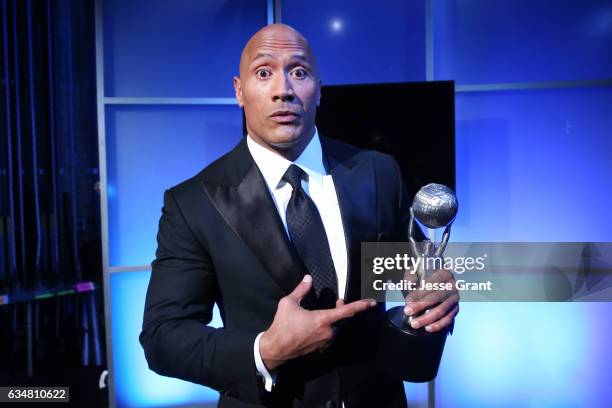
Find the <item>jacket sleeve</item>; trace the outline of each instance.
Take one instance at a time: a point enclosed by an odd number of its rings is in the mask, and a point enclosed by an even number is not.
[[[207,327],[211,320],[214,303],[220,299],[214,265],[205,244],[196,238],[184,217],[171,190],[167,190],[164,195],[164,204],[157,237],[158,245],[146,297],[142,331],[139,338],[150,369],[161,375],[173,377],[208,386],[219,391],[226,391],[237,398],[242,393],[258,392],[258,384],[253,356],[253,344],[257,334],[233,329]]]

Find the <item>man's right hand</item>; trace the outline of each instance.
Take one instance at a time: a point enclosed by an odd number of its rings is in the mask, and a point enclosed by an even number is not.
[[[376,301],[372,299],[361,300],[346,304],[339,298],[334,309],[312,310],[306,310],[300,306],[300,302],[312,287],[312,279],[311,275],[305,275],[303,279],[290,294],[280,299],[274,319],[271,325],[260,338],[259,348],[262,359],[268,369],[273,370],[288,360],[323,348],[332,341],[334,335],[333,324],[340,320],[351,317],[376,305]]]

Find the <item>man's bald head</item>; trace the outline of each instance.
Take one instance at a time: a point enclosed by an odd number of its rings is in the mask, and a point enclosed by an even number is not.
[[[320,100],[321,83],[313,53],[305,37],[291,27],[281,24],[273,24],[263,28],[253,35],[242,51],[240,66],[240,76],[233,78],[236,96],[239,106],[244,109],[247,131],[249,135],[254,141],[267,148],[292,161],[299,156],[315,133],[315,124],[316,110]]]
[[[288,51],[303,52],[311,63],[313,70],[313,74],[318,77],[318,69],[315,57],[310,45],[304,36],[292,27],[288,25],[279,23],[275,23],[262,28],[251,37],[243,49],[240,60],[240,76],[243,76],[246,70],[257,55],[263,52],[267,49],[282,49]]]

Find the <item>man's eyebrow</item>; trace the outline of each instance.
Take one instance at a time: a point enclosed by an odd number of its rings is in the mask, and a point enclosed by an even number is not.
[[[266,53],[258,53],[252,60],[252,62],[254,62],[259,59],[268,58],[273,58],[272,54]]]
[[[260,59],[273,58],[275,57],[272,54],[268,53],[259,53],[252,59],[251,64],[252,64],[258,60]],[[293,54],[291,57],[292,60],[295,59],[299,60],[305,63],[310,65],[311,63],[307,57],[303,54]]]
[[[301,61],[309,65],[311,64],[310,60],[305,56],[307,55],[301,54],[296,54],[292,56],[291,59],[296,59]]]

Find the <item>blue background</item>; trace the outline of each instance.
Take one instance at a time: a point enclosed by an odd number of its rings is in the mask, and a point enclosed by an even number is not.
[[[311,1],[283,0],[281,7],[281,20],[294,26],[309,38],[317,56],[324,84],[370,83],[448,79],[456,80],[456,153],[457,193],[462,208],[454,225],[454,241],[612,241],[612,159],[612,2],[603,0],[562,2],[550,0],[467,0]],[[218,395],[208,388],[159,376],[148,369],[138,341],[150,262],[154,258],[156,230],[165,189],[191,176],[233,146],[241,136],[241,115],[236,104],[196,104],[188,98],[233,98],[231,77],[237,73],[241,47],[255,30],[266,24],[267,1],[104,0],[102,10],[104,74],[104,115],[106,131],[109,268],[134,267],[138,272],[115,272],[110,275],[114,379],[117,407],[184,405],[197,402],[214,405]],[[471,407],[596,407],[610,405],[612,355],[607,337],[612,328],[612,308],[609,303],[470,304],[462,304],[454,335],[449,339],[436,385],[436,406]],[[427,386],[407,384],[408,400],[415,406],[424,405]],[[150,98],[181,97],[178,105],[151,104]],[[476,92],[470,85],[497,84]],[[127,104],[117,104],[118,97],[136,98]],[[518,89],[507,89],[507,84],[520,84]]]

